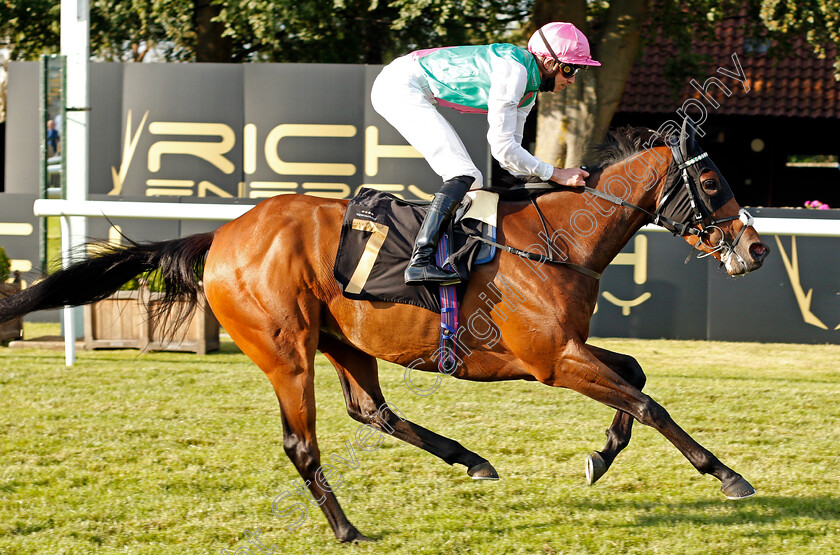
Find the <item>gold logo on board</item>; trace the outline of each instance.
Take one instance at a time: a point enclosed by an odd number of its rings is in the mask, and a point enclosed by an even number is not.
[[[822,329],[829,330],[828,326],[821,321],[811,310],[811,305],[813,289],[809,289],[806,294],[802,285],[800,275],[796,239],[795,235],[791,237],[791,255],[789,259],[778,235],[774,237],[778,247],[800,311],[804,322]],[[833,329],[836,330],[840,329],[840,323]]]

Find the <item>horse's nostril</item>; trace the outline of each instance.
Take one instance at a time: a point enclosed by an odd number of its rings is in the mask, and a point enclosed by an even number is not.
[[[750,247],[749,251],[753,259],[757,262],[762,262],[766,257],[769,252],[768,247],[762,243],[753,243]]]

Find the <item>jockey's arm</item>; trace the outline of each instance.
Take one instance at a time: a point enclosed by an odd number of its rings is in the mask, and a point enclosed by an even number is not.
[[[527,69],[515,61],[498,57],[493,59],[491,85],[488,101],[488,120],[489,126],[487,138],[492,154],[504,169],[515,175],[524,176],[535,176],[545,181],[550,180],[563,185],[582,185],[584,177],[589,176],[585,171],[577,168],[562,169],[554,167],[529,153],[521,144],[525,121],[535,102],[531,102],[525,106],[519,106],[520,99],[524,96],[527,82]]]
[[[527,71],[524,66],[512,60],[494,56],[491,63],[492,76],[488,100],[488,120],[489,126],[487,137],[491,152],[503,168],[516,175],[535,176],[547,181],[552,177],[553,167],[532,155],[521,146],[522,132],[524,120],[529,110],[519,109],[519,101],[524,95],[527,82]]]

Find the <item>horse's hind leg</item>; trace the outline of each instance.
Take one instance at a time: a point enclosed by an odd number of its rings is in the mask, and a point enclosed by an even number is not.
[[[283,448],[302,478],[312,497],[309,501],[319,505],[337,539],[343,542],[368,541],[367,537],[361,534],[347,519],[321,468],[320,453],[315,431],[316,411],[314,388],[314,359],[318,332],[305,329],[275,331],[277,327],[269,317],[248,303],[247,299],[241,298],[239,303],[232,303],[223,310],[215,310],[220,322],[245,354],[262,369],[272,384],[280,405],[283,431]],[[247,316],[242,312],[246,307],[251,309]]]
[[[461,464],[467,467],[469,475],[475,479],[498,479],[498,475],[490,463],[475,453],[468,450],[459,443],[435,433],[405,419],[399,408],[387,403],[380,389],[376,359],[325,334],[321,334],[318,348],[335,366],[342,386],[349,415],[356,420],[380,430],[410,444],[425,450],[440,458],[449,464]]]
[[[634,418],[626,412],[618,410],[610,427],[606,430],[607,442],[603,450],[599,451],[594,451],[587,457],[585,475],[588,484],[592,485],[605,474],[618,454],[629,444]],[[646,378],[641,367],[633,357],[610,351],[587,344],[588,349],[603,363],[615,372],[631,385],[641,391],[646,382]]]

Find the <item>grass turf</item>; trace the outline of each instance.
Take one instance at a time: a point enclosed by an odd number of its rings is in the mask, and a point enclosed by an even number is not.
[[[658,432],[637,425],[630,445],[596,486],[584,485],[583,469],[586,453],[601,448],[613,411],[572,392],[524,382],[482,384],[446,379],[430,397],[418,397],[406,387],[400,367],[380,363],[381,382],[387,399],[413,421],[456,440],[488,459],[501,474],[500,482],[475,482],[459,466],[451,467],[427,453],[389,437],[374,451],[360,450],[353,434],[360,425],[347,416],[336,374],[320,354],[317,359],[318,432],[323,462],[348,454],[346,441],[355,447],[357,469],[338,465],[342,481],[335,491],[349,519],[377,543],[352,546],[337,544],[319,508],[308,503],[308,517],[294,532],[271,512],[271,501],[301,480],[282,450],[279,411],[268,381],[230,342],[220,352],[204,357],[181,353],[81,352],[76,367],[65,369],[62,352],[0,349],[0,553],[98,554],[239,553],[262,553],[245,535],[259,530],[262,543],[277,554],[316,553],[840,553],[840,470],[838,466],[840,375],[840,346],[594,339],[593,344],[636,356],[649,376],[645,391],[662,404],[685,430],[756,487],[758,495],[740,502],[726,501],[715,478],[700,475]],[[290,495],[278,505],[281,510],[295,502]]]

